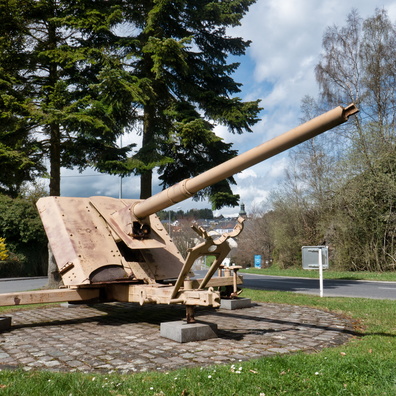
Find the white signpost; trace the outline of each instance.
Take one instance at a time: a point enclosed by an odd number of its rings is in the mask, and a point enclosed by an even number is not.
[[[303,269],[310,270],[315,269],[319,269],[319,279],[320,293],[320,297],[323,297],[323,269],[329,269],[328,256],[328,246],[302,246],[302,259]]]

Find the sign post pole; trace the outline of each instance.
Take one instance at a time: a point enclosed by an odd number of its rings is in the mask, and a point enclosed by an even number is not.
[[[323,291],[323,270],[329,268],[328,255],[328,246],[302,246],[302,264],[303,269],[307,270],[318,269],[319,271],[319,277],[320,297],[323,297],[324,292]]]
[[[320,297],[323,297],[323,271],[322,254],[322,248],[319,247],[318,249],[319,257],[319,272],[320,290]]]

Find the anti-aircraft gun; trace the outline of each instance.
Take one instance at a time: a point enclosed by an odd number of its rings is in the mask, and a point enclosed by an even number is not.
[[[352,104],[344,108],[340,106],[193,178],[185,180],[145,200],[123,199],[96,196],[88,198],[48,197],[39,199],[37,206],[64,285],[62,289],[0,294],[0,305],[34,304],[43,302],[82,301],[112,301],[167,304],[184,304],[187,308],[187,319],[192,320],[194,306],[220,306],[220,298],[218,288],[226,286],[236,289],[236,284],[242,283],[242,278],[235,272],[231,276],[213,277],[230,250],[227,239],[237,236],[242,230],[244,218],[239,218],[233,232],[215,238],[199,227],[193,228],[205,240],[189,250],[185,261],[174,244],[169,234],[155,213],[190,197],[199,191],[334,127],[346,121],[359,110]],[[191,268],[196,259],[206,255],[216,256],[205,277],[199,280],[191,279]]]

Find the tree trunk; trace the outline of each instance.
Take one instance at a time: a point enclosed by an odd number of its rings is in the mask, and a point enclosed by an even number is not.
[[[145,199],[149,198],[152,194],[152,170],[150,170],[146,172],[141,174],[140,181],[140,199]]]
[[[50,124],[50,179],[49,190],[50,196],[60,196],[60,183],[61,161],[61,157],[60,128],[59,124]]]
[[[155,111],[154,106],[150,105],[146,105],[144,109],[144,119],[143,132],[142,147],[142,151],[149,151],[148,146],[154,147],[154,133],[153,129],[154,125],[154,117]],[[141,199],[146,199],[152,196],[152,177],[153,171],[151,169],[141,173],[140,182],[140,189],[141,187],[140,196]],[[150,161],[150,154],[149,157],[148,161]]]
[[[47,289],[56,289],[60,287],[63,283],[59,273],[57,265],[53,254],[50,246],[48,243],[48,282],[46,286]]]
[[[60,126],[58,122],[53,122],[49,125],[50,143],[50,178],[49,189],[50,196],[60,196],[61,148]],[[48,249],[49,253],[48,258],[48,281],[47,288],[59,288],[63,284],[50,246],[48,244]],[[49,48],[53,50],[56,49],[57,45],[56,24],[53,22],[49,22],[48,29],[48,42]],[[58,72],[58,67],[55,62],[51,62],[49,68],[49,80],[50,88],[54,89],[59,79]],[[54,11],[54,16],[55,14],[55,8]]]

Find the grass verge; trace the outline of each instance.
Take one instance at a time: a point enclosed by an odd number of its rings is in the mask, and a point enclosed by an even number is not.
[[[359,272],[341,271],[325,270],[323,275],[325,279],[334,279],[357,280],[391,281],[396,281],[396,272]],[[260,269],[252,268],[240,270],[240,272],[263,275],[282,276],[298,277],[315,278],[319,278],[318,270],[304,270],[300,268],[281,269],[275,266],[268,267],[270,268]]]
[[[395,305],[394,301],[344,298],[326,298],[290,293],[249,290],[245,289],[243,294],[255,301],[280,303],[309,306],[332,311],[355,318],[357,336],[347,344],[312,354],[299,353],[291,355],[281,355],[244,362],[236,362],[232,365],[182,369],[165,373],[152,372],[141,374],[124,375],[114,374],[103,375],[97,374],[34,372],[4,370],[0,371],[0,395],[63,395],[67,396],[84,395],[148,395],[152,396],[163,395],[203,395],[235,396],[303,395],[396,395],[396,334]]]

